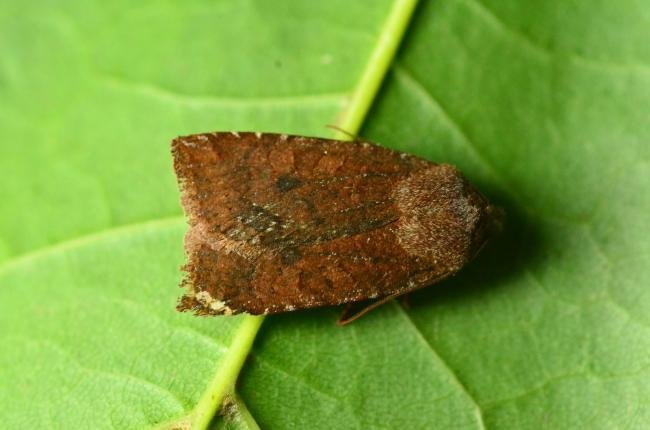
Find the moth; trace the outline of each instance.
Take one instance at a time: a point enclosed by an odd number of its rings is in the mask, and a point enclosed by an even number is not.
[[[229,315],[243,313],[262,315],[375,299],[362,313],[390,299],[435,283],[456,273],[483,247],[495,222],[495,208],[450,164],[438,164],[367,142],[334,140],[281,134],[239,132],[217,132],[178,137],[172,141],[173,161],[181,192],[181,202],[190,225],[185,237],[186,273],[182,285],[186,290],[177,307],[179,311],[192,311],[200,315]]]

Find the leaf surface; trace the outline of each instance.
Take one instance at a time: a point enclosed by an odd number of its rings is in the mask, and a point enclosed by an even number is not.
[[[237,388],[260,428],[646,428],[650,422],[650,285],[648,237],[650,134],[650,6],[645,0],[584,4],[550,1],[534,6],[514,1],[452,0],[422,2],[398,57],[360,135],[401,150],[454,164],[507,213],[505,229],[459,277],[412,295],[408,305],[392,303],[345,328],[335,326],[338,310],[326,309],[267,318]],[[125,428],[186,426],[216,386],[229,391],[239,369],[237,362],[255,331],[246,318],[202,319],[174,312],[184,229],[167,143],[176,135],[210,130],[247,129],[319,135],[348,108],[381,35],[392,2],[191,2],[5,2],[0,7],[0,169],[6,177],[0,183],[0,345],[0,416],[6,427]],[[215,428],[256,428],[251,420],[216,422]]]

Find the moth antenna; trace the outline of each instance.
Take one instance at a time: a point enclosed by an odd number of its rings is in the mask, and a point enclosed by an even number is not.
[[[360,140],[358,136],[347,131],[336,125],[331,124],[327,124],[326,127],[334,130],[346,135],[351,138],[351,140],[356,142]]]
[[[403,294],[407,292],[398,292],[378,300],[370,304],[359,311],[355,313],[350,316],[346,316],[350,309],[353,303],[349,303],[343,311],[337,322],[338,325],[343,326],[348,324],[357,319],[366,313],[374,309]]]

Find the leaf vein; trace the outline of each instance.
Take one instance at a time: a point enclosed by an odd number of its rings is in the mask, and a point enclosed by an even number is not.
[[[238,96],[226,97],[203,95],[192,95],[184,94],[149,83],[131,81],[124,77],[112,75],[101,75],[97,79],[109,86],[127,89],[132,92],[134,91],[144,95],[179,104],[195,107],[204,107],[213,106],[233,108],[240,107],[257,107],[274,108],[279,106],[329,103],[342,107],[348,99],[348,92],[337,92],[329,93],[279,96],[257,97],[242,97]]]
[[[175,394],[169,390],[145,379],[140,376],[136,376],[131,374],[120,372],[110,371],[92,368],[81,363],[79,359],[60,345],[51,340],[29,338],[19,335],[13,335],[19,337],[28,343],[39,344],[43,346],[48,347],[56,351],[61,355],[65,357],[72,363],[77,366],[80,370],[114,379],[137,384],[149,390],[153,390],[158,392],[173,400],[183,410],[187,409],[185,403]]]
[[[267,360],[262,358],[259,354],[251,354],[251,358],[258,362],[269,369],[283,376],[294,380],[303,386],[314,392],[319,395],[326,398],[330,401],[339,404],[341,403],[341,400],[324,391],[319,388],[313,386],[297,376],[290,373],[285,370],[278,367]]]
[[[395,305],[399,310],[404,319],[409,325],[419,340],[431,353],[433,360],[439,364],[445,369],[449,376],[450,380],[467,399],[473,406],[476,420],[479,429],[484,430],[486,429],[483,418],[481,407],[476,400],[470,393],[466,387],[446,361],[444,361],[428,340],[424,336],[419,328],[408,313],[402,306],[395,304]]]
[[[484,21],[499,29],[503,32],[511,36],[532,53],[548,58],[557,57],[560,53],[564,59],[570,59],[585,66],[606,69],[619,73],[628,71],[635,73],[650,73],[650,66],[641,62],[631,64],[619,63],[611,61],[605,61],[586,57],[570,51],[555,51],[542,45],[524,33],[513,28],[480,0],[465,0],[464,4],[472,10],[478,15],[482,17]]]
[[[481,163],[486,170],[503,186],[506,182],[493,165],[478,149],[477,145],[473,142],[461,126],[459,122],[452,117],[448,111],[433,95],[413,74],[403,67],[395,64],[393,70],[398,81],[402,83],[404,87],[418,98],[424,101],[425,106],[429,107],[430,110],[439,115],[445,120],[452,131],[471,153],[477,161]]]
[[[193,327],[184,325],[182,326],[176,327],[169,322],[159,316],[150,309],[130,299],[123,298],[121,299],[111,299],[112,302],[124,306],[134,308],[136,309],[139,315],[145,314],[148,315],[159,323],[170,328],[172,332],[183,332],[193,337],[206,343],[220,352],[224,353],[229,350],[229,346],[219,342],[212,338],[200,332]]]
[[[170,217],[160,218],[126,224],[107,228],[84,235],[79,236],[35,249],[35,250],[22,254],[4,261],[0,263],[0,274],[10,270],[15,266],[32,263],[39,258],[50,255],[54,255],[89,244],[93,242],[109,239],[117,235],[127,234],[152,228],[163,228],[175,224],[179,224],[186,219],[182,216],[172,216]]]

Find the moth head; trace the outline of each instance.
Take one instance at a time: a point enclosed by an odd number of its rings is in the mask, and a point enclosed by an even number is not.
[[[413,256],[429,260],[433,267],[445,267],[452,272],[457,271],[465,263],[474,257],[484,245],[494,227],[497,211],[453,166],[442,164],[422,169],[402,179],[393,190],[393,196],[400,212],[396,233],[400,244],[406,252]]]

